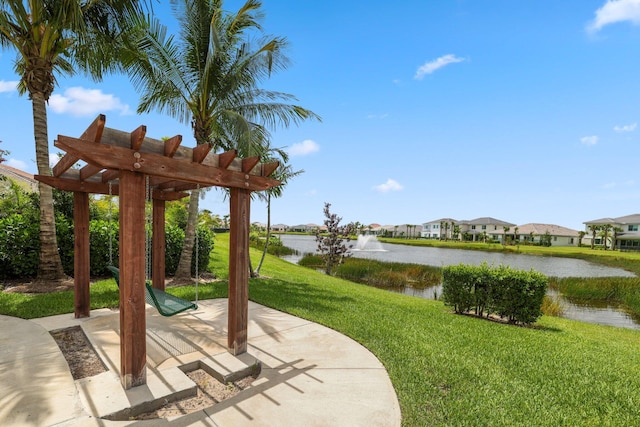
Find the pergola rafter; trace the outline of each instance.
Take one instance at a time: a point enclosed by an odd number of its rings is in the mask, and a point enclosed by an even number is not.
[[[250,217],[250,192],[266,190],[281,183],[269,177],[279,166],[278,162],[261,164],[258,157],[239,159],[235,151],[213,154],[209,145],[201,145],[194,148],[181,147],[182,137],[177,135],[164,141],[147,137],[145,125],[130,132],[107,128],[105,115],[99,115],[79,138],[59,135],[55,146],[66,152],[53,169],[53,176],[36,176],[37,180],[58,189],[74,192],[74,217],[75,251],[74,257],[75,317],[88,317],[90,310],[89,277],[89,193],[119,195],[120,235],[120,304],[121,380],[124,387],[128,388],[146,383],[146,334],[144,290],[145,286],[145,195],[150,194],[153,201],[153,287],[164,289],[164,225],[165,201],[178,199],[188,196],[187,190],[217,186],[230,189],[230,213],[231,221],[229,273],[228,348],[234,354],[246,353],[247,345],[248,294],[248,241]],[[78,169],[72,167],[81,160],[87,163]]]

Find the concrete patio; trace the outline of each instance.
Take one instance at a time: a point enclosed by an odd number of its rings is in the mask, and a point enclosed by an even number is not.
[[[248,352],[236,358],[226,351],[227,299],[199,301],[199,309],[169,318],[162,317],[153,308],[147,307],[147,384],[124,391],[120,383],[119,312],[107,309],[93,310],[89,318],[75,319],[69,314],[31,320],[0,316],[0,382],[3,392],[0,396],[0,426],[97,426],[152,425],[183,426],[401,426],[401,415],[396,395],[385,369],[373,354],[353,340],[329,328],[250,302],[249,307]],[[195,385],[183,372],[200,367],[225,379],[241,376],[257,365],[261,365],[261,373],[251,386],[234,397],[197,412],[169,419],[134,421],[129,417],[145,410],[153,409],[161,403],[193,392]],[[63,355],[48,331],[77,325],[81,327],[108,370],[104,373],[74,381]]]

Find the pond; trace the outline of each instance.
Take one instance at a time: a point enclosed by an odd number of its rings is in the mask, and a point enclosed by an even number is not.
[[[478,265],[485,261],[490,265],[508,265],[514,268],[528,270],[533,269],[549,276],[564,277],[634,277],[634,274],[622,269],[603,266],[582,260],[568,258],[550,257],[456,249],[421,247],[373,242],[372,246],[362,247],[352,252],[354,257],[366,258],[389,262],[401,262],[423,264],[437,266],[457,265],[461,263]],[[640,330],[640,322],[622,310],[620,306],[611,304],[597,305],[571,301],[558,295],[553,295],[559,299],[564,309],[562,317],[588,322]],[[284,245],[296,250],[301,253],[283,258],[297,264],[303,253],[316,253],[317,245],[313,236],[290,235],[281,235],[280,237]],[[408,287],[393,290],[407,295],[436,300],[441,294],[441,286],[435,286],[424,289],[417,289]]]
[[[548,276],[561,277],[610,277],[615,276],[634,277],[634,274],[622,269],[604,266],[577,259],[494,252],[488,252],[472,250],[452,249],[389,244],[377,242],[377,245],[370,245],[375,250],[368,250],[368,246],[353,251],[353,257],[366,258],[388,262],[398,262],[422,264],[440,267],[450,265],[465,264],[478,265],[485,261],[490,265],[508,265],[516,269],[528,270],[533,269]],[[280,235],[281,240],[285,246],[295,249],[302,254],[316,252],[317,246],[314,236],[294,235]],[[295,263],[300,259],[302,255],[283,257]],[[353,242],[355,250],[356,242]]]

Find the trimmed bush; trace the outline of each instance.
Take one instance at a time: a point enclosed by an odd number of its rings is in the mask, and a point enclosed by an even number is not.
[[[536,271],[526,271],[512,269],[508,266],[490,267],[483,263],[479,266],[462,265],[448,266],[443,269],[443,301],[458,313],[475,312],[478,316],[495,314],[513,323],[531,324],[535,322],[540,316],[542,303],[546,292],[548,281],[547,277]]]
[[[26,215],[16,213],[0,219],[0,278],[35,277],[38,268],[40,243],[39,238],[39,223]]]

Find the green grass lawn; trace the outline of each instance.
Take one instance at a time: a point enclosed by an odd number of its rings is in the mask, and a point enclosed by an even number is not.
[[[515,327],[455,314],[440,302],[405,296],[335,278],[269,256],[261,273],[269,278],[251,279],[249,295],[251,300],[322,324],[348,335],[372,351],[386,367],[399,398],[404,426],[449,425],[453,426],[476,425],[546,425],[550,426],[633,425],[640,419],[640,332],[543,316],[534,328]],[[0,295],[0,313],[23,317],[40,316],[73,311],[73,297],[71,292],[38,296]],[[117,305],[117,291],[112,279],[92,285],[92,307]],[[214,272],[223,279],[227,278],[228,235],[217,235],[211,263]],[[200,286],[200,298],[226,297],[226,282]],[[194,298],[194,287],[170,289],[186,298]],[[259,251],[252,251],[254,266],[259,261]]]

